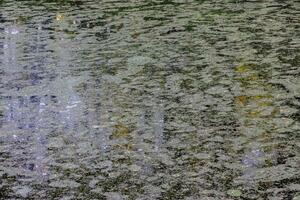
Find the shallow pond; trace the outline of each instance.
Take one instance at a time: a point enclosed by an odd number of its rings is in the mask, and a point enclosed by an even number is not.
[[[266,199],[279,200],[300,199],[300,22],[300,2],[291,0],[286,2],[278,0],[258,1],[224,0],[176,0],[122,1],[104,0],[100,1],[60,0],[23,1],[1,0],[0,8],[0,199],[53,199],[57,200],[86,199],[106,199],[110,200],[131,199],[183,199],[187,200]]]

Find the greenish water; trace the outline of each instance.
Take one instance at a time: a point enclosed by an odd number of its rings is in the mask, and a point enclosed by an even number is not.
[[[266,1],[217,0],[209,1],[202,0],[96,1],[63,0],[21,1],[1,0],[0,8],[0,199],[36,199],[40,200],[99,199],[117,200],[122,199],[157,199],[214,200],[249,199],[296,200],[300,198],[300,39],[300,2],[272,0]]]

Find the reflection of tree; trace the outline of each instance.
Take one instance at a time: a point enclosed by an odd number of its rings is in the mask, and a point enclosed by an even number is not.
[[[142,170],[142,172],[151,173],[151,164],[155,158],[154,152],[161,151],[164,140],[164,106],[158,98],[162,96],[161,91],[156,91],[161,90],[160,79],[154,87],[150,84],[156,84],[156,81],[152,82],[150,70],[154,68],[139,60],[139,65],[130,66],[127,62],[125,70],[119,70],[115,76],[102,72],[103,68],[92,68],[92,72],[89,77],[88,88],[90,88],[87,92],[90,115],[97,119],[91,120],[91,129],[96,126],[95,136],[101,139],[104,136],[109,139],[108,144],[110,153],[113,153],[115,157],[119,156],[124,158],[119,160],[111,158],[117,166],[125,162],[132,165],[130,168],[135,172]],[[104,134],[104,130],[109,131]],[[152,59],[146,59],[148,61]]]
[[[17,47],[17,42],[19,34],[19,27],[17,26],[10,26],[5,28],[4,41],[3,47],[4,49],[4,61],[3,66],[5,69],[5,71],[9,73],[10,72],[12,73],[17,72],[18,68],[17,61],[18,56]]]
[[[23,90],[34,85],[36,76],[31,75],[39,72],[33,70],[28,72],[24,70],[20,61],[20,51],[23,50],[21,45],[23,41],[20,38],[26,37],[20,26],[12,26],[7,28],[6,27],[4,43],[4,67],[5,79],[6,83],[24,81],[25,83],[20,87],[16,84],[7,84],[5,87],[7,90],[5,102],[4,123],[4,129],[8,132],[15,143],[17,149],[26,144],[33,142],[33,149],[25,148],[25,153],[29,152],[26,162],[20,165],[28,170],[37,172],[43,178],[47,173],[45,158],[47,151],[45,147],[45,124],[44,119],[45,103],[46,97],[31,93],[27,93],[23,94]],[[40,47],[39,40],[39,33],[36,34],[37,42],[32,44],[34,44],[37,52]],[[29,39],[30,42],[36,38],[34,37]],[[17,153],[17,151],[12,151],[12,153]],[[16,156],[19,157],[18,153]]]
[[[248,127],[259,127],[264,129],[260,131],[272,132],[271,128],[274,128],[274,124],[272,123],[272,119],[278,111],[274,104],[274,94],[272,90],[271,84],[268,84],[267,82],[269,78],[267,74],[268,72],[259,71],[258,67],[251,65],[244,65],[236,67],[236,71],[237,75],[236,79],[239,83],[240,87],[240,95],[235,96],[235,102],[236,106],[243,109],[239,109],[240,113],[244,115],[242,117],[243,122],[243,126]]]
[[[107,114],[107,104],[104,102],[110,99],[106,99],[108,94],[105,94],[105,85],[104,87],[102,80],[101,82],[101,77],[97,77],[93,75],[92,74],[89,78],[88,86],[90,89],[86,91],[87,107],[87,115],[89,130],[92,138],[91,138],[96,144],[96,148],[100,148],[101,152],[105,152],[110,149],[109,148],[108,138],[109,136],[108,132],[110,130],[107,123],[108,123]]]
[[[268,82],[270,78],[270,75],[268,70],[269,66],[267,65],[243,64],[235,67],[236,78],[234,79],[238,82],[239,89],[234,99],[237,114],[240,124],[240,131],[245,139],[245,143],[241,144],[240,148],[245,152],[242,162],[247,167],[246,175],[250,175],[249,172],[253,173],[253,170],[258,167],[262,167],[266,165],[273,165],[275,161],[274,152],[273,151],[275,147],[273,141],[274,140],[277,127],[273,119],[278,115],[278,108],[275,103],[274,91],[272,87]]]
[[[68,23],[65,22],[63,15],[57,14],[56,18],[57,24],[55,45],[54,49],[58,60],[57,65],[57,76],[51,87],[56,89],[55,93],[56,92],[59,99],[59,109],[61,121],[64,125],[66,131],[74,132],[78,125],[82,119],[80,118],[81,114],[81,101],[79,97],[74,90],[74,87],[77,83],[78,79],[71,77],[71,64],[74,59],[72,53],[73,46],[72,39],[68,38],[68,34],[64,30],[68,28]]]

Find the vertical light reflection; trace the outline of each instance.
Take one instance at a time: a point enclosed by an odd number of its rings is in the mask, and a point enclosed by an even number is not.
[[[154,109],[153,123],[154,127],[155,142],[154,145],[156,151],[158,151],[161,147],[164,141],[163,137],[164,123],[164,119],[163,104],[157,104],[155,108]]]
[[[239,86],[238,95],[236,95],[234,101],[237,108],[237,112],[239,116],[240,125],[240,130],[247,142],[241,145],[242,150],[244,150],[244,154],[240,161],[245,168],[244,173],[244,177],[249,185],[254,188],[255,184],[252,180],[256,174],[256,170],[260,168],[276,164],[276,145],[273,141],[276,130],[276,125],[273,120],[276,117],[278,109],[275,105],[275,98],[271,86],[268,82],[267,65],[258,66],[253,64],[243,64],[235,67],[236,77]]]
[[[80,114],[82,110],[81,105],[81,100],[74,89],[75,84],[77,84],[77,79],[71,77],[71,73],[73,57],[71,50],[73,46],[72,40],[68,38],[67,33],[65,33],[64,29],[68,28],[66,22],[64,22],[64,16],[60,14],[56,16],[57,25],[55,45],[55,50],[58,62],[57,63],[57,71],[58,75],[57,79],[54,84],[54,88],[58,94],[59,104],[60,104],[59,108],[60,118],[64,131],[68,133],[72,133],[76,132],[79,124],[80,119],[81,121]]]
[[[89,121],[89,126],[91,134],[92,141],[96,143],[96,146],[100,148],[101,152],[103,153],[109,150],[108,138],[107,134],[107,130],[103,123],[103,117],[105,114],[105,109],[103,103],[102,86],[102,82],[99,78],[95,79],[94,77],[91,77],[91,87],[94,88],[92,91],[89,91],[89,95],[91,95],[90,99],[92,100],[92,103],[88,103],[90,104],[90,108],[88,109]]]
[[[145,137],[142,135],[146,134],[146,127],[145,110],[141,110],[139,117],[137,121],[137,130],[136,139],[135,139],[137,155],[138,155],[137,165],[141,167],[141,171],[142,175],[148,175],[152,173],[153,171],[150,161],[147,155],[146,155],[144,147],[145,145],[143,137]]]
[[[6,130],[12,134],[11,137],[16,140],[20,137],[15,131],[20,125],[23,121],[21,119],[22,113],[21,109],[22,105],[18,98],[14,93],[14,90],[18,90],[14,86],[9,83],[14,83],[18,72],[20,71],[19,66],[17,62],[18,54],[17,49],[17,45],[19,30],[18,26],[11,25],[4,28],[4,32],[3,57],[4,55],[3,62],[3,68],[5,75],[3,82],[7,84],[7,87],[10,87],[10,91],[7,96],[4,108],[5,108],[4,114]]]

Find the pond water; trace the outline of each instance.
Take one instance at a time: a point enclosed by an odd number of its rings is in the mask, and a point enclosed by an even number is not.
[[[300,8],[300,2],[275,0],[262,1],[220,0],[170,0],[128,1],[106,0],[99,1],[63,0],[19,1],[1,0],[0,8],[0,199],[59,199],[63,200],[80,199],[107,199],[111,200],[130,199],[184,199],[188,200],[265,199],[281,200],[300,199]]]

